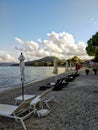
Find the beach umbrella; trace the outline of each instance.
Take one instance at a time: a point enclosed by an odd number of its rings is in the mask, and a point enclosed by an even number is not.
[[[20,63],[19,62],[20,70],[21,77],[22,89],[22,100],[24,100],[24,86],[25,76],[24,71],[25,67],[25,63],[24,62],[25,58],[22,53],[21,54],[18,59],[19,59]]]
[[[70,62],[70,70],[72,70],[72,64]]]
[[[66,60],[65,72],[69,72],[69,66],[67,61]]]
[[[58,69],[57,64],[57,59],[55,59],[54,62],[53,74],[56,74],[56,82],[57,80]]]

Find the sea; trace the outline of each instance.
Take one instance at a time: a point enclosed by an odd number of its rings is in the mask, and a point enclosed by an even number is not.
[[[8,88],[12,88],[16,87],[21,86],[21,81],[20,70],[19,66],[0,66],[0,91],[3,91],[7,89]],[[52,73],[53,71],[53,67],[38,67],[26,66],[24,71],[25,73],[25,84],[36,82],[53,76],[55,75]],[[64,73],[65,71],[65,67],[58,67],[58,74]]]

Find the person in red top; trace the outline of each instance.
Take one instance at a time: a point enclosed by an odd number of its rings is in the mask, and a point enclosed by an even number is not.
[[[77,71],[82,67],[81,64],[76,63],[75,71],[76,70]]]
[[[79,67],[77,63],[76,62],[75,70],[78,71]]]

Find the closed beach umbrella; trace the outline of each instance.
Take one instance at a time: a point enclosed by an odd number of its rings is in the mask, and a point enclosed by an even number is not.
[[[25,58],[22,53],[21,54],[18,59],[20,60],[20,65],[19,63],[20,69],[21,78],[22,88],[22,100],[24,100],[24,86],[25,74],[24,75],[25,63],[24,62]]]
[[[65,72],[69,72],[69,66],[67,61],[66,60]]]
[[[53,74],[56,74],[56,82],[57,80],[58,69],[57,64],[57,60],[55,58],[54,63]]]
[[[72,64],[70,62],[70,70],[72,70]]]

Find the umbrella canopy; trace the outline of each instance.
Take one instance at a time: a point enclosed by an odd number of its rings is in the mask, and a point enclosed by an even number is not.
[[[58,74],[57,61],[55,58],[54,63],[53,74]]]
[[[69,72],[69,66],[67,61],[66,60],[65,72]]]
[[[19,63],[20,67],[20,72],[21,76],[22,88],[22,98],[24,101],[24,86],[25,74],[24,75],[25,63],[24,62],[25,58],[22,53],[21,54],[18,59],[20,60],[20,65]]]
[[[70,62],[70,70],[72,70],[72,64]]]
[[[58,69],[57,64],[57,60],[55,58],[54,63],[54,65],[53,72],[51,73],[56,74],[56,78],[55,79],[57,83],[57,79]]]

